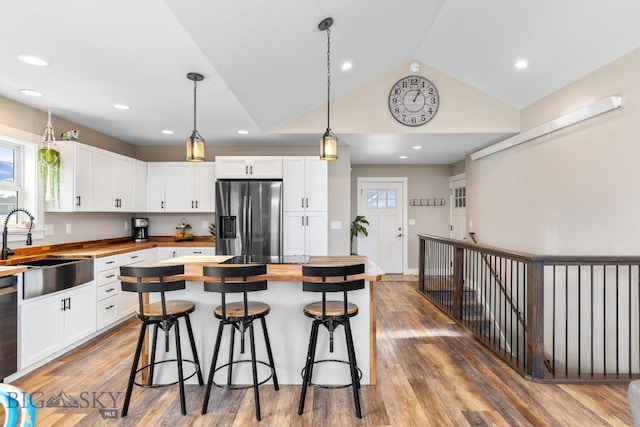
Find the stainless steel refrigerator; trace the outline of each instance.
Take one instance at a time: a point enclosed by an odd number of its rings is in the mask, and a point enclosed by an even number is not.
[[[216,255],[282,256],[282,180],[217,180],[216,185]]]

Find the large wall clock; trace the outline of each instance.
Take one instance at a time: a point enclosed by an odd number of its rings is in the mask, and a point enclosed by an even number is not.
[[[423,125],[429,122],[435,115],[438,109],[439,103],[439,95],[437,90],[433,83],[424,77],[413,75],[400,79],[391,89],[388,100],[389,108],[391,113],[396,120],[403,125],[414,127]]]

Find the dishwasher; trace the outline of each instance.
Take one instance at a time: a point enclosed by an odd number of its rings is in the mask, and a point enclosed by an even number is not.
[[[0,278],[0,381],[17,371],[17,275],[11,275]]]

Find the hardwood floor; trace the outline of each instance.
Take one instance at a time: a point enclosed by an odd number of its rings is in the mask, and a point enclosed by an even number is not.
[[[362,386],[363,420],[355,418],[350,390],[309,389],[305,414],[297,416],[299,386],[283,386],[276,393],[271,384],[261,385],[262,422],[254,419],[253,395],[251,391],[227,391],[213,388],[208,415],[199,414],[205,387],[187,386],[187,416],[181,416],[177,386],[155,389],[135,388],[128,417],[115,419],[103,419],[98,407],[112,408],[113,396],[119,409],[122,405],[125,386],[139,323],[134,319],[15,382],[19,386],[34,394],[36,405],[45,406],[48,400],[64,392],[63,400],[75,398],[80,407],[43,407],[38,409],[37,426],[160,426],[332,426],[486,426],[588,426],[631,425],[632,421],[626,397],[626,385],[541,385],[523,379],[490,354],[472,337],[428,302],[407,282],[380,282],[378,289],[378,386]]]

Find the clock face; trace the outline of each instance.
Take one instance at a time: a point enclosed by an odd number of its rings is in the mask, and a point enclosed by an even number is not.
[[[439,95],[435,86],[427,79],[423,77],[414,75],[405,77],[398,81],[392,88],[389,94],[389,109],[394,118],[400,123],[404,125],[414,127],[423,125],[429,122],[435,115],[438,109],[439,103]]]

